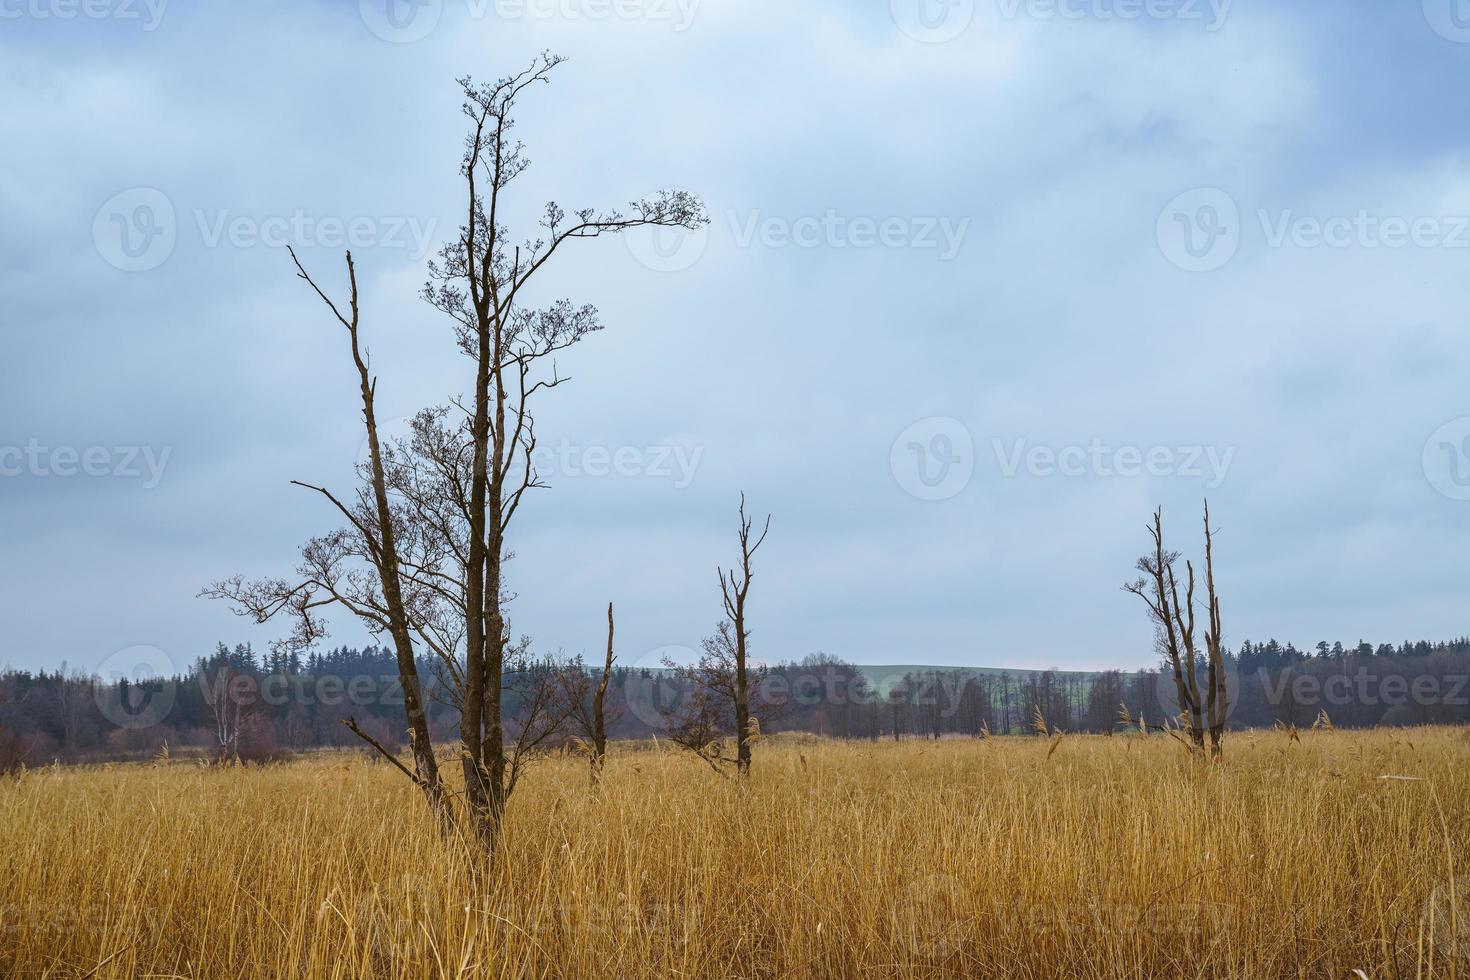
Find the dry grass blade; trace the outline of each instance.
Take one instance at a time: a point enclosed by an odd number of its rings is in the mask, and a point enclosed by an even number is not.
[[[1039,735],[1050,738],[1051,730],[1040,708],[1038,706],[1034,711],[1032,722],[1033,730]]]

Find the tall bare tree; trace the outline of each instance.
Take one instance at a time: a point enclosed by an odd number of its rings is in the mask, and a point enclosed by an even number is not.
[[[749,661],[749,631],[746,606],[753,574],[752,559],[768,534],[770,523],[768,514],[759,535],[754,533],[752,519],[746,514],[744,494],[740,497],[738,538],[741,552],[738,568],[717,568],[725,615],[714,634],[704,640],[702,656],[694,666],[670,664],[686,687],[686,701],[668,711],[667,729],[673,741],[700,754],[718,770],[720,764],[732,761],[723,755],[722,740],[729,733],[735,740],[734,766],[741,776],[750,773],[752,744],[761,736],[763,723],[768,723],[782,708],[773,698],[752,702],[751,694],[765,674],[763,669],[752,672]],[[726,732],[727,713],[733,714],[733,731]]]
[[[537,432],[531,409],[539,396],[568,380],[557,371],[555,357],[601,327],[596,308],[560,299],[538,308],[527,305],[527,285],[568,242],[650,226],[694,228],[707,222],[701,202],[685,191],[670,191],[630,203],[628,211],[583,209],[569,214],[554,202],[546,204],[536,235],[516,241],[506,225],[507,189],[529,166],[521,144],[511,139],[517,102],[528,89],[547,80],[562,58],[543,53],[523,71],[486,85],[460,78],[464,114],[471,121],[459,172],[467,187],[465,223],[430,266],[423,297],[453,320],[456,344],[473,362],[469,397],[419,414],[410,437],[389,448],[378,445],[375,422],[369,421],[370,459],[365,487],[351,507],[317,486],[348,520],[349,528],[307,543],[298,580],[246,584],[237,578],[208,589],[262,620],[282,611],[296,615],[304,640],[322,635],[317,608],[337,602],[393,637],[405,690],[415,767],[409,774],[439,808],[444,795],[433,757],[413,655],[415,641],[439,663],[449,699],[460,712],[460,756],[465,782],[465,816],[487,853],[493,851],[503,811],[528,752],[547,741],[556,712],[541,669],[529,665],[511,642],[503,577],[508,529],[528,490],[545,486],[533,463]],[[355,277],[350,319],[331,307],[351,333],[367,415],[374,389],[357,346]],[[507,726],[501,703],[509,698],[540,713]],[[510,690],[508,679],[531,690]],[[362,561],[377,574],[362,575]]]
[[[748,632],[746,616],[746,603],[752,579],[752,558],[769,533],[770,515],[766,517],[763,528],[758,537],[752,537],[752,520],[745,513],[745,498],[742,492],[739,510],[739,540],[741,553],[739,568],[718,569],[725,612],[733,635],[735,666],[734,707],[737,733],[737,764],[740,774],[748,774],[751,764],[751,737],[760,733],[751,726],[750,691],[748,680]]]
[[[1209,506],[1206,499],[1203,510],[1203,518],[1205,545],[1208,624],[1205,631],[1208,671],[1207,717],[1212,755],[1218,758],[1221,754],[1229,701],[1219,599],[1216,590],[1213,569],[1213,531],[1210,524]]]
[[[545,82],[563,58],[543,53],[523,71],[483,86],[462,78],[463,112],[471,122],[461,169],[467,188],[467,217],[457,239],[444,246],[431,268],[424,298],[454,321],[459,346],[474,362],[472,405],[467,409],[470,469],[466,511],[467,537],[461,738],[467,802],[476,828],[487,845],[492,845],[510,789],[501,712],[502,676],[507,635],[502,576],[507,531],[528,489],[543,486],[532,460],[537,438],[531,408],[536,396],[563,383],[553,358],[601,327],[595,308],[561,299],[539,309],[524,306],[522,291],[566,242],[649,226],[693,228],[707,222],[701,203],[686,191],[671,191],[631,203],[629,211],[583,209],[569,215],[554,202],[545,205],[537,238],[514,242],[503,220],[506,188],[529,166],[521,144],[510,139],[518,99],[531,87]]]
[[[1219,604],[1213,571],[1213,538],[1207,500],[1204,507],[1207,623],[1205,627],[1205,656],[1201,658],[1196,639],[1195,597],[1196,581],[1192,563],[1186,561],[1185,596],[1181,604],[1176,569],[1179,553],[1165,548],[1162,527],[1162,508],[1156,509],[1148,529],[1154,548],[1139,559],[1136,566],[1144,575],[1124,585],[1125,590],[1140,597],[1146,604],[1156,631],[1156,644],[1172,674],[1178,705],[1193,746],[1202,751],[1208,737],[1212,756],[1221,755],[1225,721],[1228,714],[1225,654],[1223,647]],[[1200,669],[1203,662],[1206,688],[1200,688]]]

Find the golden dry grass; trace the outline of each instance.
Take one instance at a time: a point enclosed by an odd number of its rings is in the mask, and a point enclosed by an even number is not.
[[[610,758],[602,793],[593,797],[580,759],[549,759],[529,775],[510,806],[503,856],[479,892],[465,861],[451,858],[403,776],[354,754],[326,755],[275,767],[222,769],[190,764],[34,771],[0,786],[1,973],[11,976],[326,977],[1387,977],[1470,976],[1470,877],[1451,900],[1448,884],[1464,873],[1470,834],[1470,737],[1461,729],[1398,731],[1233,735],[1222,765],[1195,764],[1167,737],[1086,737],[860,743],[773,740],[761,745],[748,786],[719,778],[689,756],[624,747]]]

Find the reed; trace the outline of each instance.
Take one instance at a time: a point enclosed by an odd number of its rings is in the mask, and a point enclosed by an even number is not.
[[[1064,752],[1046,737],[856,743],[778,736],[764,738],[750,779],[725,779],[678,749],[614,744],[596,788],[577,754],[547,760],[528,773],[507,814],[500,857],[488,876],[444,841],[413,787],[390,767],[353,753],[321,754],[279,766],[219,768],[161,758],[152,764],[34,770],[0,783],[1,975],[32,977],[660,977],[1353,977],[1470,977],[1470,879],[1461,878],[1470,834],[1470,737],[1460,730],[1319,731],[1232,733],[1224,760],[1210,763],[1163,736],[1067,736]]]

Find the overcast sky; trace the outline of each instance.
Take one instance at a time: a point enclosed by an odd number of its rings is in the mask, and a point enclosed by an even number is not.
[[[0,0],[0,203],[0,541],[0,664],[97,667],[122,648],[150,646],[181,666],[221,640],[265,645],[285,627],[252,625],[195,593],[220,575],[288,573],[303,538],[335,525],[326,505],[288,480],[347,485],[362,439],[343,335],[289,268],[288,241],[327,288],[341,290],[343,245],[356,256],[382,415],[398,418],[465,391],[470,374],[443,317],[417,299],[428,254],[455,231],[463,206],[458,75],[495,78],[547,47],[571,59],[525,100],[518,131],[534,166],[515,186],[515,230],[528,235],[543,203],[614,206],[666,186],[696,191],[713,216],[705,234],[580,242],[544,274],[545,295],[598,305],[607,327],[560,362],[573,380],[546,399],[539,420],[552,487],[528,501],[512,534],[513,625],[544,650],[597,650],[607,601],[619,604],[619,655],[630,664],[698,643],[720,616],[715,564],[732,558],[738,493],[773,520],[750,599],[755,651],[772,661],[823,651],[858,662],[1136,668],[1154,660],[1141,603],[1121,592],[1158,504],[1173,546],[1197,555],[1201,498],[1211,498],[1227,642],[1439,638],[1466,633],[1470,594],[1470,101],[1470,25],[1447,0],[1348,3],[1176,0],[461,0],[210,3],[131,0]],[[360,643],[365,634],[343,621],[331,642]]]

